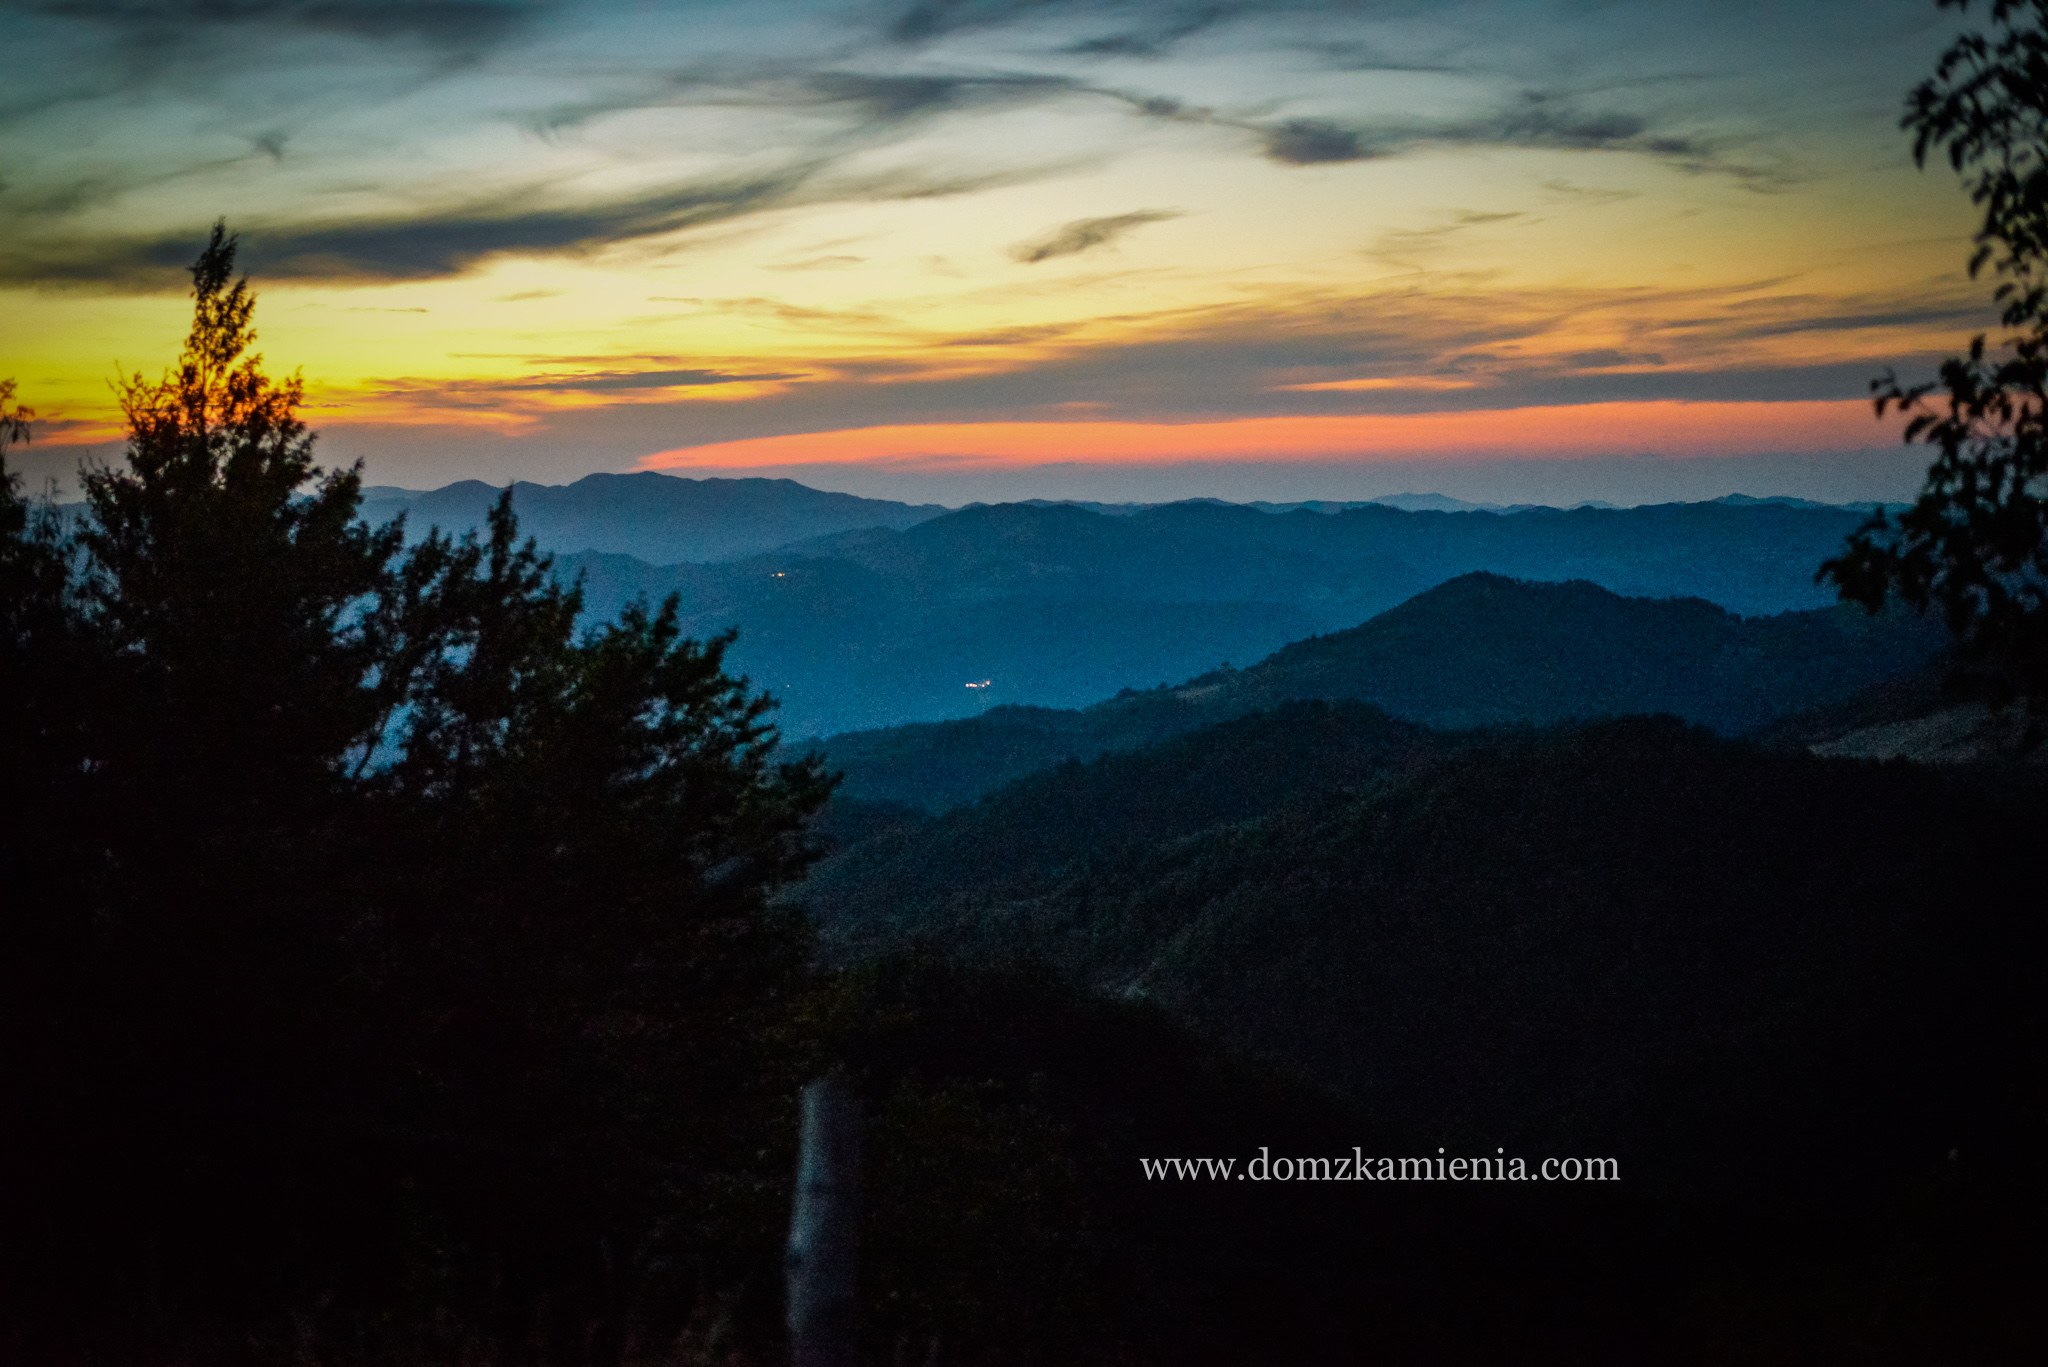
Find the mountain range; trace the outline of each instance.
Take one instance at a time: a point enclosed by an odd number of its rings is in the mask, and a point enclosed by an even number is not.
[[[1618,593],[1648,597],[1696,596],[1747,616],[1823,606],[1831,597],[1813,582],[1814,569],[1863,518],[1856,511],[1768,502],[1497,512],[1409,511],[1378,505],[1280,511],[1202,501],[1102,511],[1066,504],[981,505],[950,511],[848,499],[777,481],[691,481],[648,475],[603,477],[552,491],[523,486],[513,494],[527,530],[557,554],[560,574],[583,579],[588,617],[607,618],[632,599],[678,596],[685,628],[698,636],[738,629],[729,664],[778,697],[783,734],[800,738],[912,721],[970,717],[999,704],[1082,707],[1125,688],[1153,686],[1266,656],[1290,642],[1351,627],[1442,582],[1476,570],[1533,580],[1586,580]],[[404,504],[410,528],[477,515],[489,491],[458,486]],[[666,503],[629,518],[590,510],[607,499],[632,503],[644,492]],[[651,559],[724,548],[738,557],[658,564]],[[759,510],[753,500],[791,500],[807,509],[800,518]],[[840,529],[756,549],[835,517]],[[379,498],[372,511],[395,514],[401,503]]]
[[[1215,723],[1303,699],[1365,702],[1407,723],[1450,729],[1542,725],[1635,713],[1665,713],[1735,736],[1843,699],[1927,664],[1943,645],[1938,629],[1923,620],[1834,607],[1745,619],[1701,599],[1631,599],[1583,581],[1538,584],[1475,572],[1440,585],[1353,628],[1291,643],[1249,668],[1209,671],[1174,686],[1125,693],[1083,709],[997,707],[974,718],[837,735],[822,743],[848,797],[942,810],[1062,761],[1136,749]]]
[[[629,474],[593,474],[561,487],[520,481],[509,486],[523,531],[556,553],[599,551],[631,556],[655,564],[723,560],[762,552],[795,541],[866,527],[902,528],[947,511],[938,505],[914,505],[817,490],[788,479],[690,479],[645,472]],[[410,533],[421,534],[430,526],[457,532],[479,528],[501,488],[469,479],[426,492],[376,485],[365,489],[362,516],[379,524],[403,513]]]
[[[778,698],[781,733],[799,739],[911,722],[972,717],[1000,705],[1081,708],[1126,688],[1151,688],[1266,656],[1294,641],[1344,630],[1457,576],[1478,571],[1536,581],[1584,580],[1624,595],[1701,598],[1748,617],[1823,606],[1832,600],[1813,572],[1863,519],[1863,512],[1790,500],[1730,497],[1710,503],[1634,507],[1498,508],[1423,494],[1390,495],[1382,501],[1233,504],[1205,498],[1163,505],[1030,502],[949,509],[825,492],[783,479],[698,479],[643,473],[592,476],[564,486],[519,483],[509,489],[523,531],[556,557],[557,574],[583,583],[585,622],[612,619],[627,602],[677,597],[683,628],[699,637],[737,630],[727,665]],[[470,480],[425,493],[376,485],[364,491],[363,515],[375,522],[403,516],[409,534],[475,531],[500,491]]]

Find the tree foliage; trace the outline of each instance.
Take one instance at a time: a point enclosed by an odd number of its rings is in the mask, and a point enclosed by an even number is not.
[[[1996,346],[1980,333],[1964,355],[1946,361],[1936,382],[1909,386],[1889,374],[1873,385],[1877,411],[1907,413],[1906,440],[1928,444],[1935,454],[1916,503],[1893,519],[1880,511],[1821,572],[1849,599],[1875,609],[1893,594],[1917,609],[1940,608],[1967,655],[1983,665],[1996,700],[2023,695],[2037,711],[2048,707],[2048,0],[1991,0],[1988,30],[1963,33],[1944,54],[1931,77],[1911,91],[1903,123],[1912,133],[1918,163],[1939,152],[1961,177],[1983,214],[1969,266],[1973,277],[1990,269],[2006,335]],[[1969,11],[1973,0],[1936,0],[1941,7]]]
[[[483,535],[406,537],[359,520],[360,472],[318,467],[296,379],[272,380],[252,348],[253,295],[234,274],[235,238],[218,226],[194,269],[195,321],[176,367],[125,383],[126,461],[86,473],[84,510],[69,521],[0,480],[0,689],[8,779],[0,788],[0,988],[20,1159],[0,1182],[12,1256],[0,1273],[0,1336],[55,1351],[89,1327],[132,1355],[232,1356],[272,1334],[345,1335],[396,1354],[446,1356],[516,1341],[542,1359],[572,1342],[581,1361],[628,1356],[637,1336],[667,1335],[774,1255],[786,1098],[803,1068],[807,941],[801,923],[769,901],[812,857],[805,823],[830,786],[815,761],[779,761],[768,701],[722,669],[727,639],[687,640],[672,601],[583,629],[579,590],[559,582],[501,499]]]
[[[29,441],[34,411],[15,402],[16,381],[11,378],[0,379],[0,459],[11,445]]]

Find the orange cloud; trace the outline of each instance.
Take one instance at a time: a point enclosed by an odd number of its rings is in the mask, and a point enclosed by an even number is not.
[[[643,469],[740,468],[813,464],[875,464],[941,467],[1060,463],[1143,464],[1198,461],[1326,461],[1352,459],[1544,458],[1629,455],[1706,456],[1865,449],[1890,439],[1862,400],[1778,402],[1623,402],[1462,412],[1250,418],[1188,423],[1086,421],[1008,422],[876,426],[710,443],[658,452],[638,462]]]

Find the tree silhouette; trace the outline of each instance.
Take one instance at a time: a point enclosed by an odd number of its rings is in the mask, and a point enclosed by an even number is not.
[[[1846,598],[1876,610],[1892,595],[1919,610],[1939,606],[1967,657],[1981,665],[1995,702],[2023,696],[2036,713],[2048,708],[2048,0],[1992,0],[1988,31],[1964,33],[1942,56],[1932,77],[1911,91],[1902,125],[1913,131],[1915,160],[1924,166],[1930,151],[1941,151],[1984,211],[1969,269],[1974,276],[1991,267],[2007,339],[1995,348],[1980,333],[1964,355],[1945,362],[1935,383],[1905,386],[1890,374],[1873,384],[1877,410],[1910,414],[1905,435],[1935,449],[1924,488],[1913,505],[1893,519],[1880,510],[1821,571]],[[1967,11],[1972,0],[1936,0],[1941,7]]]
[[[95,1333],[113,1356],[229,1357],[292,1323],[427,1358],[511,1340],[602,1361],[653,1315],[683,1316],[773,1256],[788,1097],[803,1069],[808,942],[801,922],[769,901],[813,856],[805,823],[830,788],[815,760],[780,762],[767,700],[722,670],[727,641],[684,638],[674,600],[593,627],[501,498],[482,537],[373,528],[359,519],[360,470],[318,467],[297,378],[273,381],[252,349],[253,294],[234,272],[237,240],[219,225],[195,265],[192,333],[170,372],[125,383],[126,461],[84,474],[85,507],[72,524],[0,479],[0,954],[0,1045],[20,1159],[0,1169],[0,1343],[44,1342],[57,1355]],[[0,446],[22,435],[20,410],[0,405]]]
[[[30,425],[34,417],[34,411],[15,402],[16,382],[13,378],[0,379],[0,460],[4,460],[5,453],[11,445],[28,442],[31,432]]]

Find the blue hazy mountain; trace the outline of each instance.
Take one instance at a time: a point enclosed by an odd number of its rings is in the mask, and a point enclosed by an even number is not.
[[[566,554],[562,572],[584,575],[591,614],[609,615],[630,598],[679,594],[687,627],[698,634],[738,628],[732,664],[782,699],[784,732],[795,737],[973,715],[1002,704],[1081,708],[1126,688],[1146,688],[1264,657],[1292,641],[1350,628],[1438,584],[1476,570],[1535,581],[1585,580],[1626,596],[1702,598],[1745,616],[1819,607],[1831,600],[1812,575],[1863,517],[1846,509],[1692,503],[1628,509],[1412,512],[1377,505],[1277,512],[1212,501],[1097,511],[1071,504],[980,505],[928,517],[909,526],[850,529],[718,563],[656,566],[622,554]],[[544,523],[531,525],[546,545],[571,548]]]
[[[610,617],[628,600],[678,594],[687,628],[698,635],[738,628],[732,664],[781,698],[784,733],[802,737],[915,721],[970,717],[1000,704],[1080,708],[1126,688],[1146,688],[1266,656],[1290,642],[1346,629],[1459,575],[1481,571],[1535,581],[1585,580],[1626,596],[1697,597],[1750,616],[1827,604],[1812,571],[1863,518],[1860,512],[1792,501],[1739,499],[1623,509],[1465,508],[1439,496],[1395,496],[1392,502],[1242,505],[1202,499],[1163,505],[1033,502],[946,509],[827,493],[785,479],[696,480],[646,473],[592,476],[565,486],[514,485],[522,529],[558,555],[563,574],[583,576],[591,618]],[[424,493],[371,488],[364,509],[374,520],[405,513],[409,529],[476,527],[498,491],[475,480]]]
[[[548,549],[564,553],[591,551],[628,555],[655,564],[722,560],[757,553],[794,541],[869,527],[903,528],[947,511],[938,505],[913,505],[818,490],[787,479],[690,479],[654,473],[594,474],[564,486],[518,482],[511,487],[523,531]],[[364,517],[379,523],[403,512],[414,535],[434,526],[453,531],[479,527],[500,489],[472,479],[422,493],[378,485],[365,491]]]
[[[1586,582],[1532,583],[1476,572],[1440,585],[1351,629],[1292,643],[1249,668],[1210,671],[1176,686],[1126,693],[1084,709],[1000,707],[974,718],[834,736],[823,744],[829,760],[846,773],[846,796],[941,811],[1025,775],[1071,760],[1154,745],[1197,728],[1302,700],[1340,700],[1368,704],[1406,722],[1441,728],[1537,726],[1631,714],[1666,713],[1732,736],[1752,732],[1782,718],[1846,699],[1882,682],[1924,667],[1944,643],[1938,626],[1913,617],[1869,617],[1859,609],[1834,607],[1745,619],[1704,600],[1627,598]]]
[[[1295,603],[1323,619],[1321,630],[1350,625],[1435,583],[1478,569],[1530,580],[1586,579],[1621,593],[1642,596],[1698,596],[1750,614],[1819,606],[1831,597],[1813,583],[1814,569],[1864,517],[1855,510],[1780,504],[1674,504],[1630,508],[1529,509],[1518,512],[1403,510],[1377,504],[1277,512],[1211,501],[1188,501],[1105,516],[1076,505],[985,505],[962,509],[900,531],[858,531],[789,546],[788,553],[816,559],[843,559],[883,573],[916,578],[947,594],[1002,598],[1020,592],[1075,598],[1107,593],[1153,601],[1255,601]]]

